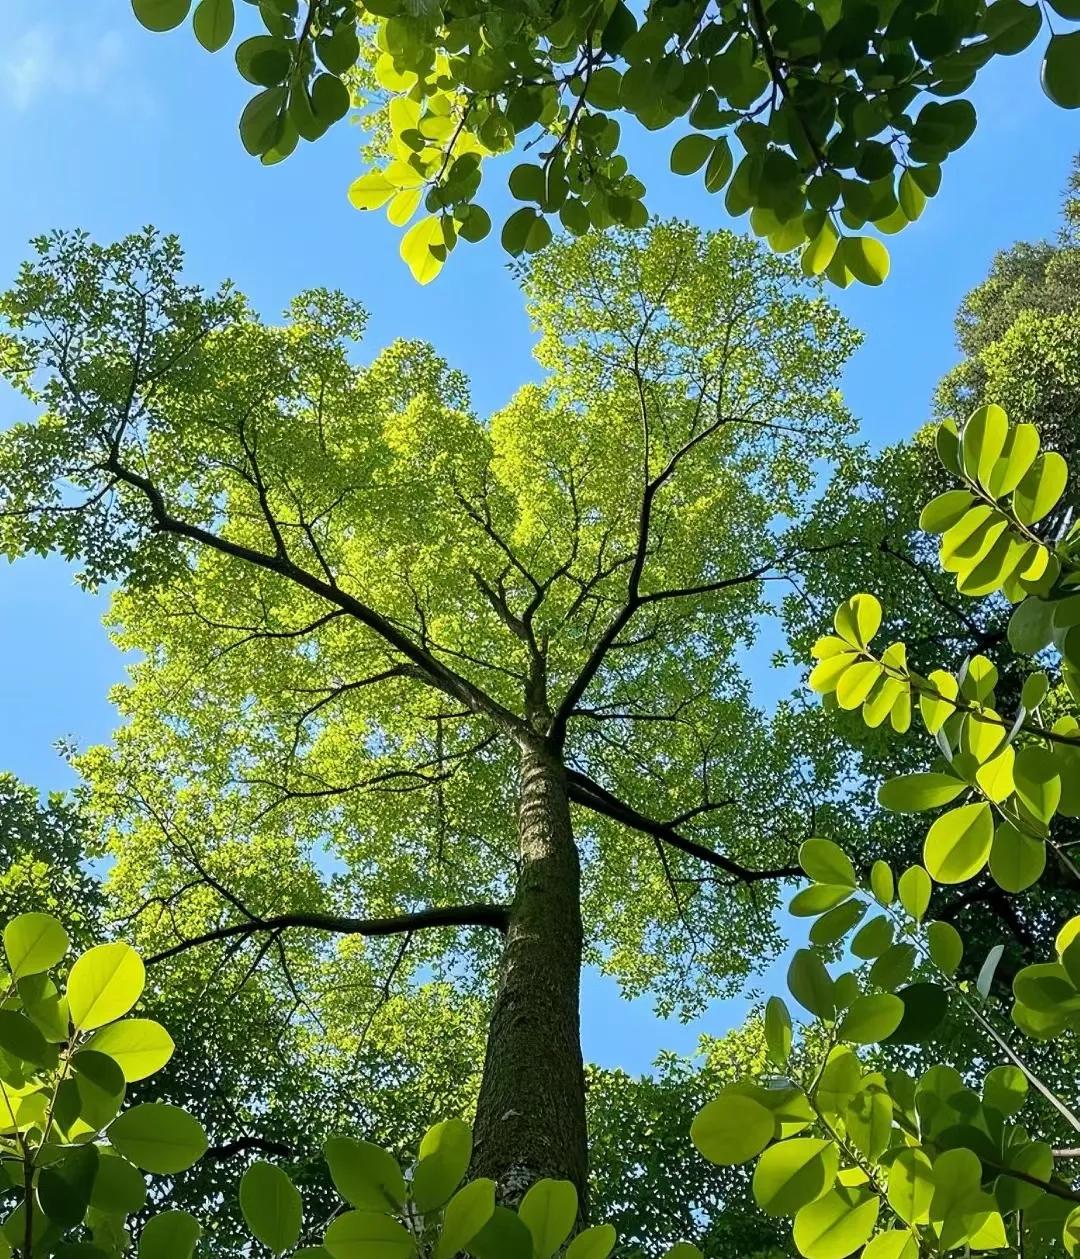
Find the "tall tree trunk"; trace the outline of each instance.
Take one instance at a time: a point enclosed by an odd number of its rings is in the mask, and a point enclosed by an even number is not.
[[[512,1203],[540,1176],[572,1180],[578,1190],[583,1213],[586,1201],[587,1163],[584,1079],[580,1039],[579,1004],[582,949],[579,860],[572,833],[564,766],[543,749],[523,753],[519,810],[520,873],[509,924],[491,1020],[475,1124],[474,1173],[495,1179],[501,1199]]]

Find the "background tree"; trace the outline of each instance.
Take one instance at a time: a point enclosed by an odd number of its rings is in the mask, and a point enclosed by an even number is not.
[[[2,442],[3,540],[8,553],[56,548],[83,558],[88,583],[120,582],[112,618],[119,642],[144,653],[117,699],[126,721],[114,746],[83,758],[94,812],[115,861],[109,889],[164,986],[178,967],[191,994],[216,988],[221,1010],[257,971],[279,1024],[353,1054],[406,975],[491,1000],[476,1112],[476,1165],[511,1195],[546,1173],[586,1186],[586,1132],[577,994],[582,960],[595,959],[631,993],[652,987],[663,1007],[689,1009],[737,982],[776,946],[772,885],[790,873],[792,846],[812,828],[816,792],[784,729],[755,710],[738,660],[768,602],[767,583],[784,583],[817,541],[801,524],[816,468],[851,427],[834,382],[856,336],[792,265],[739,238],[671,224],[636,238],[591,237],[549,252],[523,277],[547,375],[487,422],[472,415],[464,381],[425,346],[400,342],[358,369],[346,350],[365,322],[357,306],[325,291],[301,295],[281,328],[262,324],[229,286],[210,296],[180,282],[178,246],[151,233],[103,248],[81,237],[49,236],[6,299],[5,370],[42,407],[42,420],[9,430]],[[356,1114],[357,1099],[332,1087],[321,1115],[332,1124]],[[261,1092],[230,1099],[257,1129]],[[263,1069],[260,1057],[240,1071],[241,1088]],[[352,1039],[333,1043],[346,1018]]]
[[[88,822],[75,801],[59,793],[52,793],[43,801],[37,791],[7,772],[0,775],[0,855],[3,869],[0,873],[0,922],[7,922],[26,912],[48,912],[58,918],[76,947],[85,948],[99,939],[105,912],[105,898],[100,884],[91,869],[92,847]]]
[[[883,282],[889,254],[878,238],[851,234],[870,222],[884,234],[898,231],[918,217],[940,185],[941,163],[973,134],[977,115],[964,94],[989,60],[1021,51],[1041,35],[1044,10],[1023,0],[847,3],[840,0],[804,5],[785,0],[658,0],[636,7],[619,0],[572,0],[558,5],[479,0],[463,5],[431,0],[263,0],[235,53],[239,72],[259,89],[240,116],[240,137],[248,152],[269,164],[285,159],[302,140],[315,141],[357,103],[370,137],[373,166],[349,192],[358,209],[386,208],[399,227],[425,210],[402,239],[402,254],[421,283],[433,278],[458,240],[482,240],[491,220],[476,199],[485,159],[523,147],[537,154],[511,171],[510,192],[523,204],[502,226],[502,245],[514,254],[539,250],[550,242],[552,215],[574,234],[596,227],[644,225],[645,172],[631,168],[620,147],[622,122],[634,122],[650,130],[690,126],[671,150],[671,168],[682,175],[703,171],[707,190],[721,192],[730,214],[752,213],[752,229],[780,251],[801,247],[807,273],[826,273],[835,284]],[[1080,11],[1075,0],[1052,0],[1052,32],[1045,46],[1041,82],[1050,98],[1063,107],[1080,107]],[[211,52],[228,45],[234,30],[234,0],[197,0],[192,21],[197,39]],[[153,31],[177,27],[192,11],[192,0],[133,0],[135,15]]]

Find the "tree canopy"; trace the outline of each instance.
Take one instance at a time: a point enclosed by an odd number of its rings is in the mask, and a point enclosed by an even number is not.
[[[642,237],[590,236],[543,254],[522,276],[547,376],[486,421],[471,413],[465,381],[426,346],[401,341],[358,368],[349,355],[365,315],[343,296],[317,291],[295,299],[284,326],[265,325],[230,286],[207,295],[181,282],[179,246],[152,233],[103,247],[78,236],[45,237],[5,302],[5,368],[43,413],[2,438],[3,542],[8,554],[55,547],[82,560],[87,583],[120,582],[112,614],[118,642],[143,654],[117,701],[126,720],[114,745],[81,758],[98,824],[113,855],[112,902],[154,967],[172,966],[189,1004],[210,998],[233,1062],[249,1021],[319,1045],[316,1061],[347,1072],[390,993],[409,977],[495,1002],[482,1089],[505,1074],[553,1168],[584,1186],[582,1158],[549,1132],[558,1108],[543,1094],[546,1059],[531,1069],[514,1059],[514,1025],[500,1033],[500,1011],[532,1008],[513,988],[564,971],[531,1017],[565,1018],[566,1057],[552,1083],[584,1142],[584,1087],[573,1083],[579,966],[591,958],[632,993],[653,990],[662,1008],[688,1010],[737,983],[779,943],[769,910],[817,807],[815,785],[782,720],[771,724],[755,706],[739,659],[770,599],[817,544],[802,522],[819,464],[851,428],[835,379],[857,336],[791,263],[733,235],[659,223]],[[237,1104],[252,1117],[258,1057],[236,1067]],[[410,1020],[379,1024],[391,1047],[409,1044]],[[346,1086],[333,1092],[332,1123],[351,1102]],[[269,971],[247,1006],[234,992]],[[556,949],[524,965],[513,949]]]
[[[1018,0],[820,0],[812,6],[789,0],[658,0],[636,7],[619,0],[572,0],[563,4],[422,0],[260,0],[256,25],[243,9],[235,61],[242,77],[258,89],[240,117],[240,136],[247,151],[268,164],[286,159],[301,139],[314,142],[356,105],[368,135],[371,168],[351,185],[350,198],[359,209],[386,208],[392,224],[406,226],[400,252],[420,282],[431,280],[458,242],[486,237],[492,220],[477,198],[486,159],[520,149],[530,155],[509,173],[510,192],[522,204],[501,226],[502,245],[513,255],[536,252],[551,242],[553,216],[571,234],[615,225],[644,226],[647,172],[629,164],[621,124],[685,131],[671,149],[671,170],[688,176],[702,171],[707,191],[725,194],[725,208],[736,217],[751,212],[751,229],[778,250],[801,249],[802,266],[839,284],[883,282],[889,256],[879,237],[861,234],[867,224],[888,235],[917,219],[940,185],[942,163],[971,137],[978,119],[966,93],[994,57],[1020,53],[1049,28],[1042,63],[1042,89],[1063,108],[1080,108],[1080,11],[1075,0],[1051,0],[1050,10]],[[211,52],[229,45],[236,22],[234,0],[197,0],[192,17],[195,36]],[[192,0],[132,0],[137,19],[156,32],[180,26],[192,11]]]

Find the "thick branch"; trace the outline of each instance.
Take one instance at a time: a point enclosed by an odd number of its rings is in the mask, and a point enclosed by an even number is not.
[[[299,913],[275,915],[220,927],[179,943],[147,959],[146,965],[154,965],[197,946],[230,938],[293,928],[302,928],[344,935],[353,934],[368,937],[395,935],[430,928],[465,926],[483,926],[505,931],[508,923],[508,910],[502,906],[484,903],[461,906],[438,907],[390,917],[363,919],[315,913]]]
[[[685,853],[722,870],[741,882],[750,883],[761,881],[802,877],[802,871],[797,865],[763,870],[752,870],[682,834],[670,823],[652,819],[626,804],[586,775],[574,770],[567,770],[568,793],[572,801],[634,829],[651,836]]]
[[[318,577],[280,555],[270,555],[216,534],[172,515],[159,488],[148,478],[126,467],[113,454],[104,465],[118,480],[141,492],[147,500],[156,528],[282,576],[344,611],[366,626],[423,671],[432,684],[465,704],[471,711],[489,716],[515,736],[529,735],[522,721],[473,683],[447,666],[377,611],[329,581]]]

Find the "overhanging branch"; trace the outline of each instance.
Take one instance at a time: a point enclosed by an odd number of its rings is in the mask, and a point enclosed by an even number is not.
[[[390,917],[364,919],[315,913],[297,913],[253,918],[248,921],[226,925],[181,942],[146,959],[146,966],[154,965],[195,947],[227,939],[296,928],[326,932],[334,934],[376,937],[409,933],[419,930],[443,927],[479,926],[506,931],[509,913],[505,906],[484,903],[459,906],[438,907]]]
[[[752,870],[679,832],[673,824],[649,818],[621,800],[586,775],[572,769],[567,771],[568,794],[573,802],[661,841],[687,854],[724,871],[737,880],[746,883],[770,880],[802,877],[802,870],[795,865],[772,869]]]

